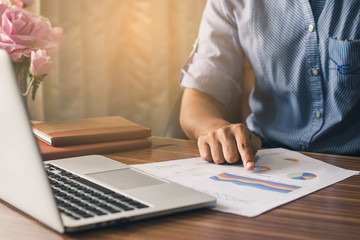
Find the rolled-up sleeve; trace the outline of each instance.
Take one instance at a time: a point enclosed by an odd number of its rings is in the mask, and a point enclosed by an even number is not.
[[[223,1],[217,0],[208,0],[204,10],[197,41],[194,47],[191,63],[185,65],[182,71],[182,76],[180,79],[180,85],[185,88],[192,88],[212,96],[227,106],[231,105],[234,100],[241,94],[241,82],[243,59],[243,54],[240,46],[235,18],[231,16],[228,7],[225,7]]]

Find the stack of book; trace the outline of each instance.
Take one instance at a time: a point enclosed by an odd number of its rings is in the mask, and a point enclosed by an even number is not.
[[[151,147],[151,131],[150,129],[134,123],[126,119],[119,116],[110,116],[108,117],[91,118],[53,122],[45,122],[33,123],[33,131],[37,139],[40,151],[44,160],[48,160],[92,154],[102,154]]]

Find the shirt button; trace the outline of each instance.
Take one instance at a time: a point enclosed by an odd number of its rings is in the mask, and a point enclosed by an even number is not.
[[[311,71],[312,75],[317,76],[319,75],[319,70],[316,68],[312,68]]]
[[[304,151],[306,150],[306,146],[304,144],[300,144],[300,148],[303,152]]]
[[[315,111],[315,116],[316,118],[320,118],[321,117],[321,113],[319,111]]]
[[[314,31],[314,27],[311,23],[309,26],[308,24],[308,30],[309,32],[313,32]]]

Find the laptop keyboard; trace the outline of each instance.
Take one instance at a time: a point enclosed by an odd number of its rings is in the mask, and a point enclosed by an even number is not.
[[[75,220],[78,220],[82,218],[87,218],[125,211],[131,211],[137,209],[141,209],[150,207],[137,201],[96,184],[51,164],[47,164],[45,167],[47,171],[50,181],[60,212]]]

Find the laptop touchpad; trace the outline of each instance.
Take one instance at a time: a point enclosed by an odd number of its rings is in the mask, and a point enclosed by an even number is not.
[[[109,171],[95,173],[87,174],[86,175],[92,178],[119,189],[124,190],[135,188],[148,186],[153,185],[166,183],[166,182],[146,175],[133,170],[128,168],[126,169],[121,169]]]

